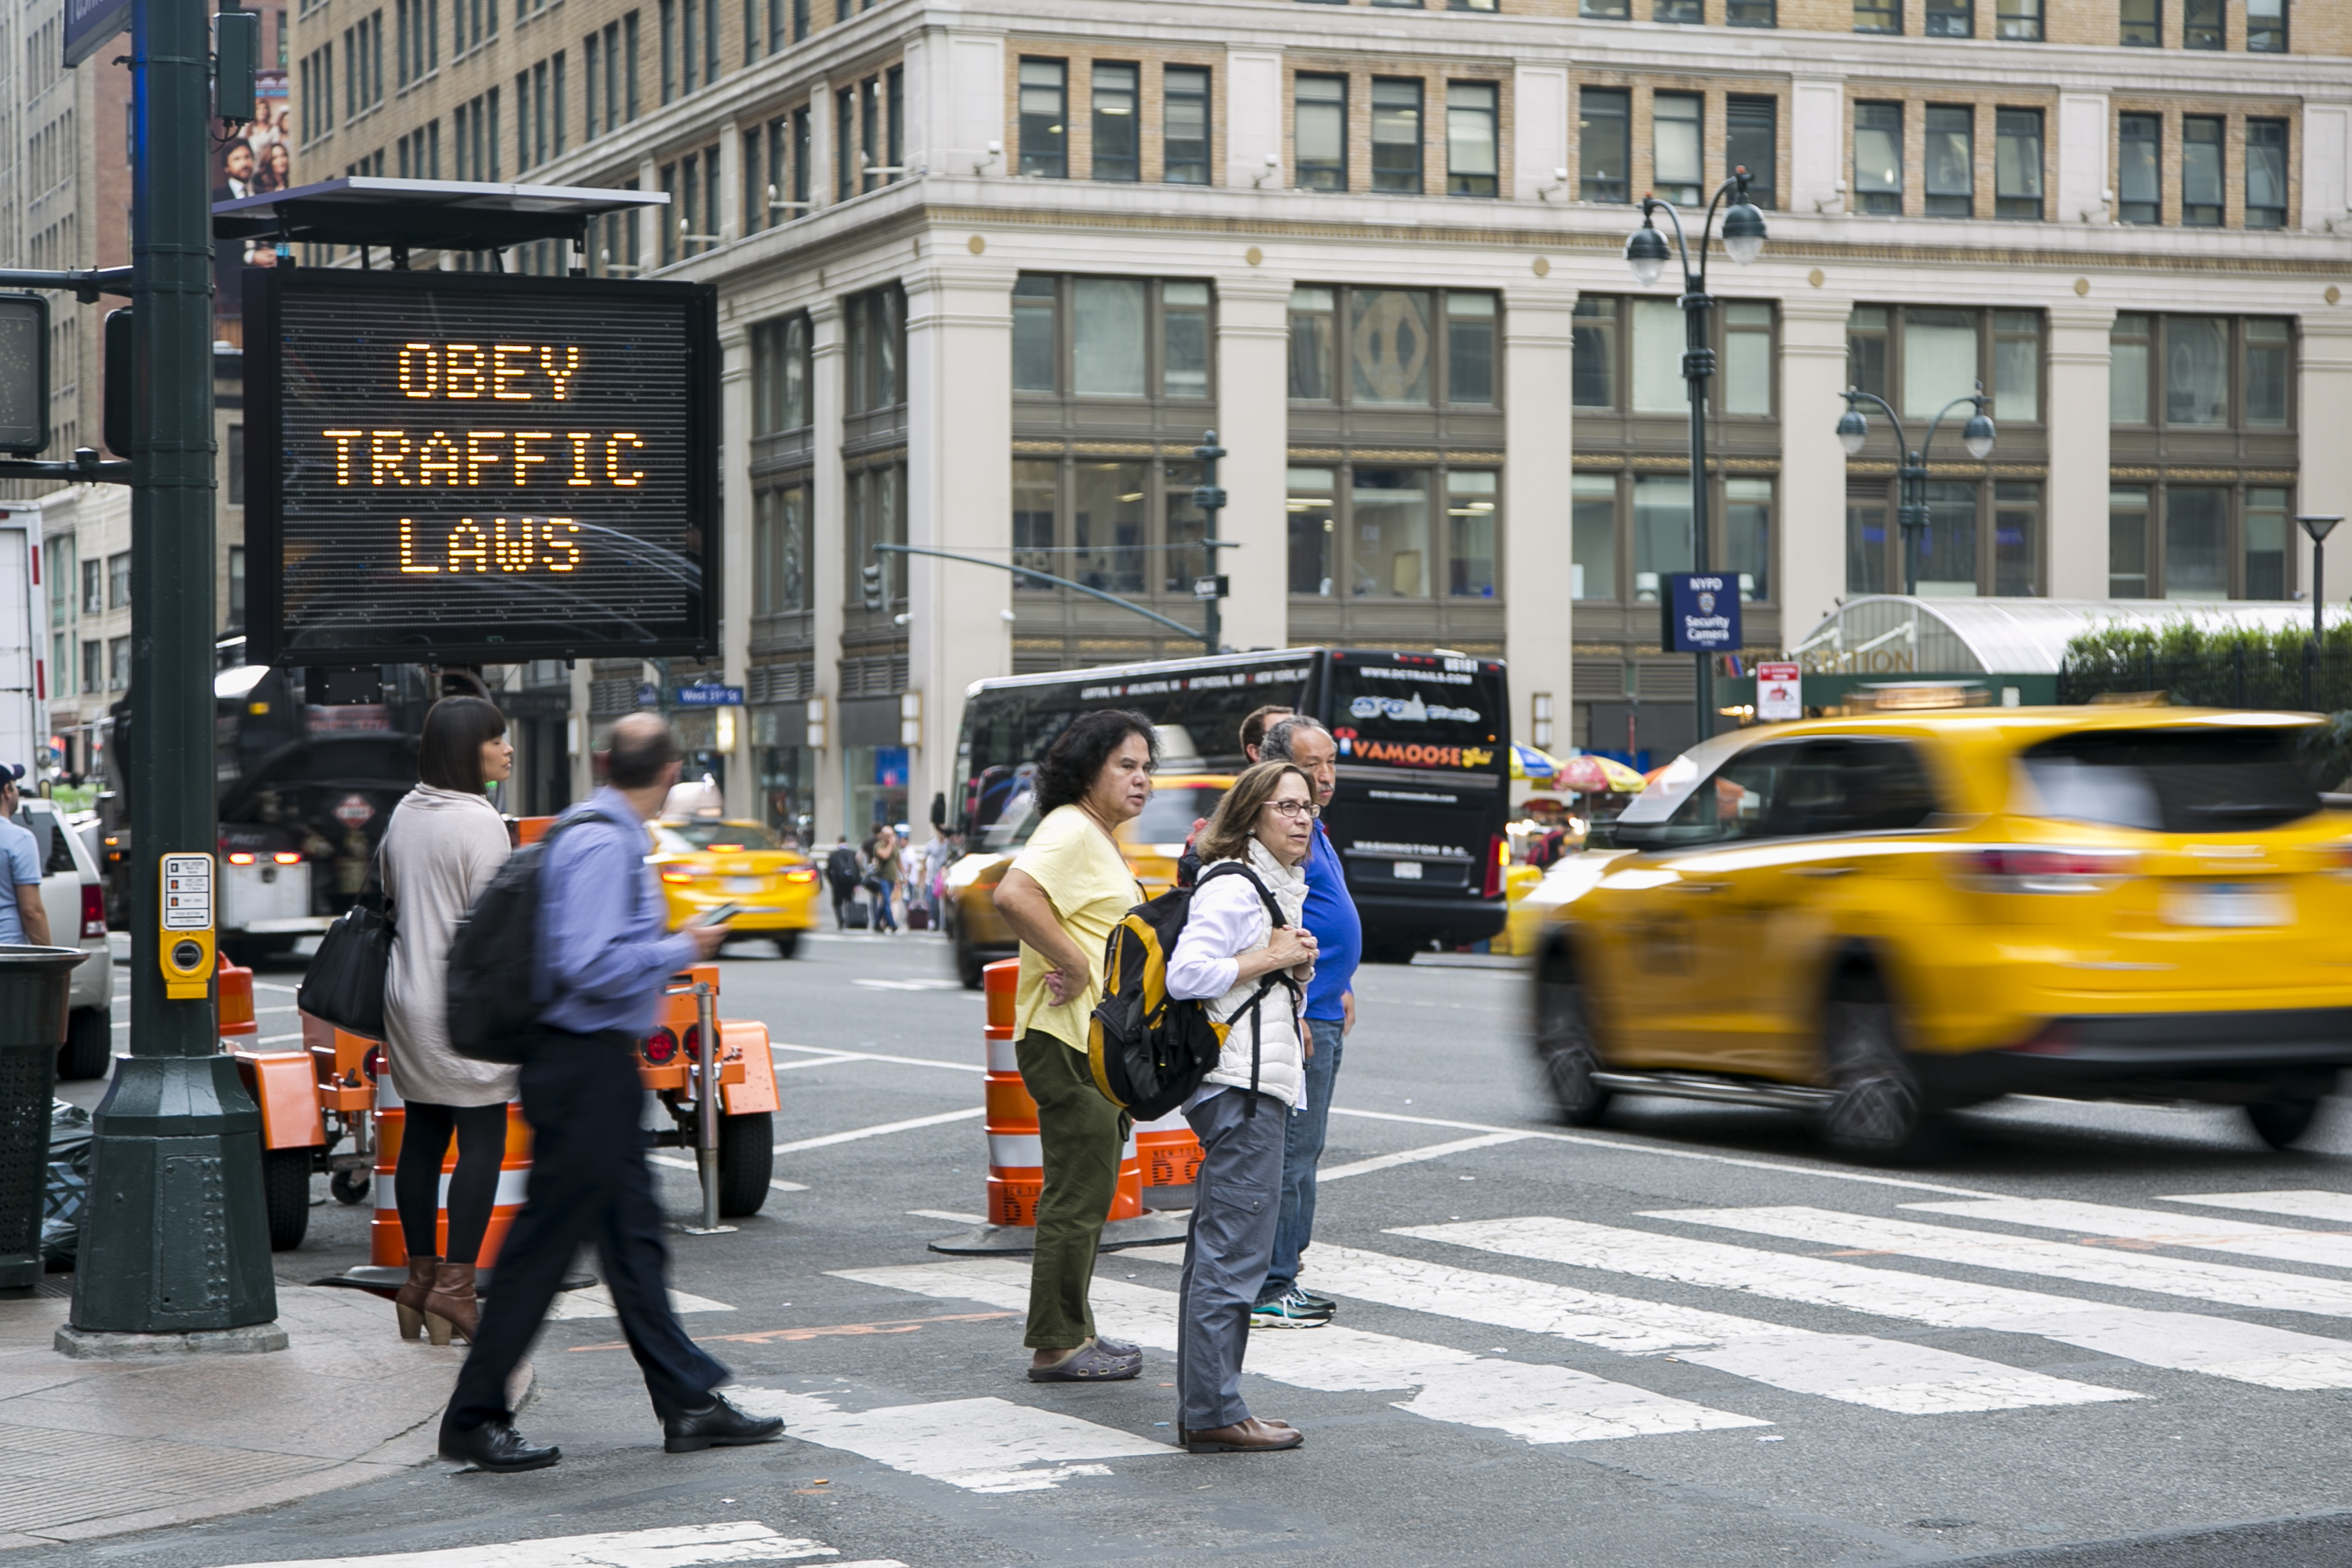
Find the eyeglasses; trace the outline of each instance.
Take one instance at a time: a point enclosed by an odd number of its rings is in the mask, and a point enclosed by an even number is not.
[[[1286,818],[1295,820],[1303,815],[1309,819],[1319,817],[1319,808],[1312,802],[1285,800],[1265,801],[1265,808],[1273,810]]]

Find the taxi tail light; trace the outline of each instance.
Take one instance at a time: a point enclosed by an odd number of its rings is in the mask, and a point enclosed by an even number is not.
[[[256,863],[257,857],[253,852],[237,852],[228,854],[227,861],[232,865],[250,865]]]
[[[1507,841],[1502,834],[1491,838],[1482,890],[1483,897],[1495,898],[1503,896],[1505,873],[1509,855]]]
[[[270,858],[277,865],[289,866],[301,863],[302,858],[301,853],[295,852],[275,852]]]
[[[1977,849],[1963,856],[1965,873],[1984,891],[2028,894],[2076,894],[2098,891],[2137,872],[2138,857],[2130,852],[2067,847],[1998,846]]]
[[[668,1028],[663,1026],[643,1040],[640,1044],[641,1055],[647,1063],[654,1066],[666,1066],[677,1058],[680,1047],[677,1036]]]
[[[92,883],[81,885],[81,936],[85,938],[103,938],[107,934],[103,888],[100,883]]]
[[[665,883],[677,884],[686,884],[693,883],[696,879],[696,874],[690,871],[665,869],[660,873],[661,879]]]
[[[808,869],[800,869],[783,873],[783,881],[799,883],[810,883],[817,881],[817,872]],[[2347,861],[2347,864],[2352,864],[2352,861]]]

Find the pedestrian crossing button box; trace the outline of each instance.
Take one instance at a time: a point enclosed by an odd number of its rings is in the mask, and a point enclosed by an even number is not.
[[[169,999],[202,999],[208,996],[215,960],[215,861],[210,853],[166,853],[160,858],[158,957]]]

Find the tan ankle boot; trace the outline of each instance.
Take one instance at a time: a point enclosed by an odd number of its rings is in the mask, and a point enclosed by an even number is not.
[[[422,1308],[432,1344],[449,1344],[453,1333],[472,1344],[478,1323],[478,1306],[475,1290],[476,1264],[438,1261],[431,1290]]]
[[[433,1285],[436,1269],[440,1260],[437,1256],[412,1255],[407,1256],[408,1281],[397,1291],[394,1298],[401,1337],[405,1341],[425,1337],[426,1326],[423,1308]]]

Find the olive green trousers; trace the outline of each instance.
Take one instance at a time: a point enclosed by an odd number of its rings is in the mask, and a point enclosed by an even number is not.
[[[1087,1055],[1052,1035],[1031,1030],[1017,1040],[1016,1054],[1023,1079],[1038,1108],[1044,1184],[1037,1209],[1031,1292],[1024,1346],[1064,1350],[1080,1345],[1096,1333],[1088,1298],[1098,1244],[1115,1195],[1121,1153],[1130,1124],[1125,1113],[1105,1097],[1091,1080]]]

